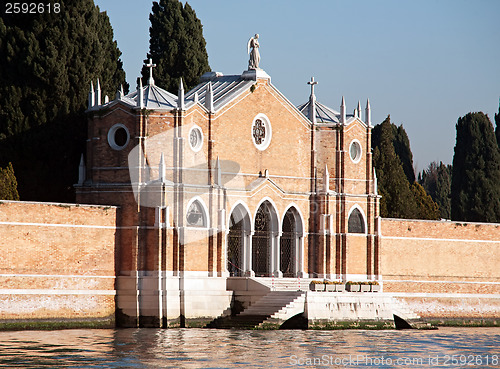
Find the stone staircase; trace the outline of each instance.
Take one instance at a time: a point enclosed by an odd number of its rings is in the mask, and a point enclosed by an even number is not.
[[[310,279],[286,278],[279,278],[261,277],[255,280],[259,283],[267,287],[271,291],[307,291],[309,288]]]
[[[249,307],[238,314],[232,316],[220,317],[208,324],[206,328],[215,328],[226,329],[230,328],[241,329],[252,329],[262,325],[267,322],[277,326],[281,324],[290,318],[300,313],[304,312],[305,298],[305,292],[299,291],[275,290],[269,292]]]

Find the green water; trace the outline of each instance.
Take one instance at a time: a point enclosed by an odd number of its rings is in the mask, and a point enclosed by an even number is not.
[[[459,367],[500,368],[500,328],[441,328],[433,331],[368,331],[358,330],[336,331],[303,331],[299,330],[277,331],[252,331],[193,329],[124,329],[111,330],[85,329],[76,330],[0,332],[0,367],[17,368],[301,368],[344,368],[348,367],[405,368]]]

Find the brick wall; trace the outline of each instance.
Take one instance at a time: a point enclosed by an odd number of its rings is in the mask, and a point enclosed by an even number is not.
[[[380,267],[384,282],[384,291],[393,293],[405,302],[422,317],[435,318],[492,318],[497,319],[500,315],[500,224],[381,219],[381,230]]]
[[[0,324],[8,322],[28,319],[32,321],[50,320],[63,321],[96,321],[112,324],[115,310],[115,289],[116,207],[110,207],[41,203],[0,201]]]

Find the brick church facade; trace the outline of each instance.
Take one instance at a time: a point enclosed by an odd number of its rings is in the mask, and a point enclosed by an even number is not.
[[[80,167],[80,180],[76,189],[78,203],[115,205],[120,207],[118,219],[121,230],[117,256],[118,280],[131,295],[117,296],[126,316],[143,316],[136,310],[139,303],[132,298],[139,285],[145,285],[151,294],[142,296],[146,300],[163,293],[182,294],[183,287],[210,290],[214,288],[225,296],[224,280],[228,277],[320,278],[335,279],[376,279],[379,273],[378,202],[376,176],[372,167],[370,106],[367,102],[363,120],[360,103],[352,114],[348,114],[343,97],[339,112],[316,101],[312,79],[310,100],[296,108],[272,83],[270,76],[261,69],[250,69],[239,75],[226,76],[215,72],[205,74],[195,88],[185,94],[182,83],[176,96],[155,85],[152,64],[148,84],[127,95],[119,91],[114,100],[102,103],[99,85],[89,93],[87,154]],[[180,278],[193,282],[180,287],[168,288],[167,283]]]

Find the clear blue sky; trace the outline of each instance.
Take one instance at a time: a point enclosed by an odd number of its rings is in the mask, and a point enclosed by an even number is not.
[[[458,118],[471,111],[484,111],[493,120],[498,109],[500,93],[500,0],[421,0],[417,1],[383,0],[340,1],[334,0],[192,0],[187,2],[194,8],[203,25],[211,69],[227,74],[239,74],[247,68],[246,42],[253,34],[260,33],[261,66],[272,78],[272,83],[296,105],[306,101],[310,92],[307,82],[313,75],[319,83],[315,89],[318,101],[337,110],[344,94],[348,110],[353,110],[360,99],[364,110],[366,99],[370,98],[373,124],[381,123],[389,113],[394,124],[403,125],[409,136],[416,170],[425,169],[432,160],[451,164],[455,142],[455,125]],[[153,1],[141,0],[94,0],[102,11],[107,11],[120,49],[128,81],[133,89],[149,47],[149,15]]]

